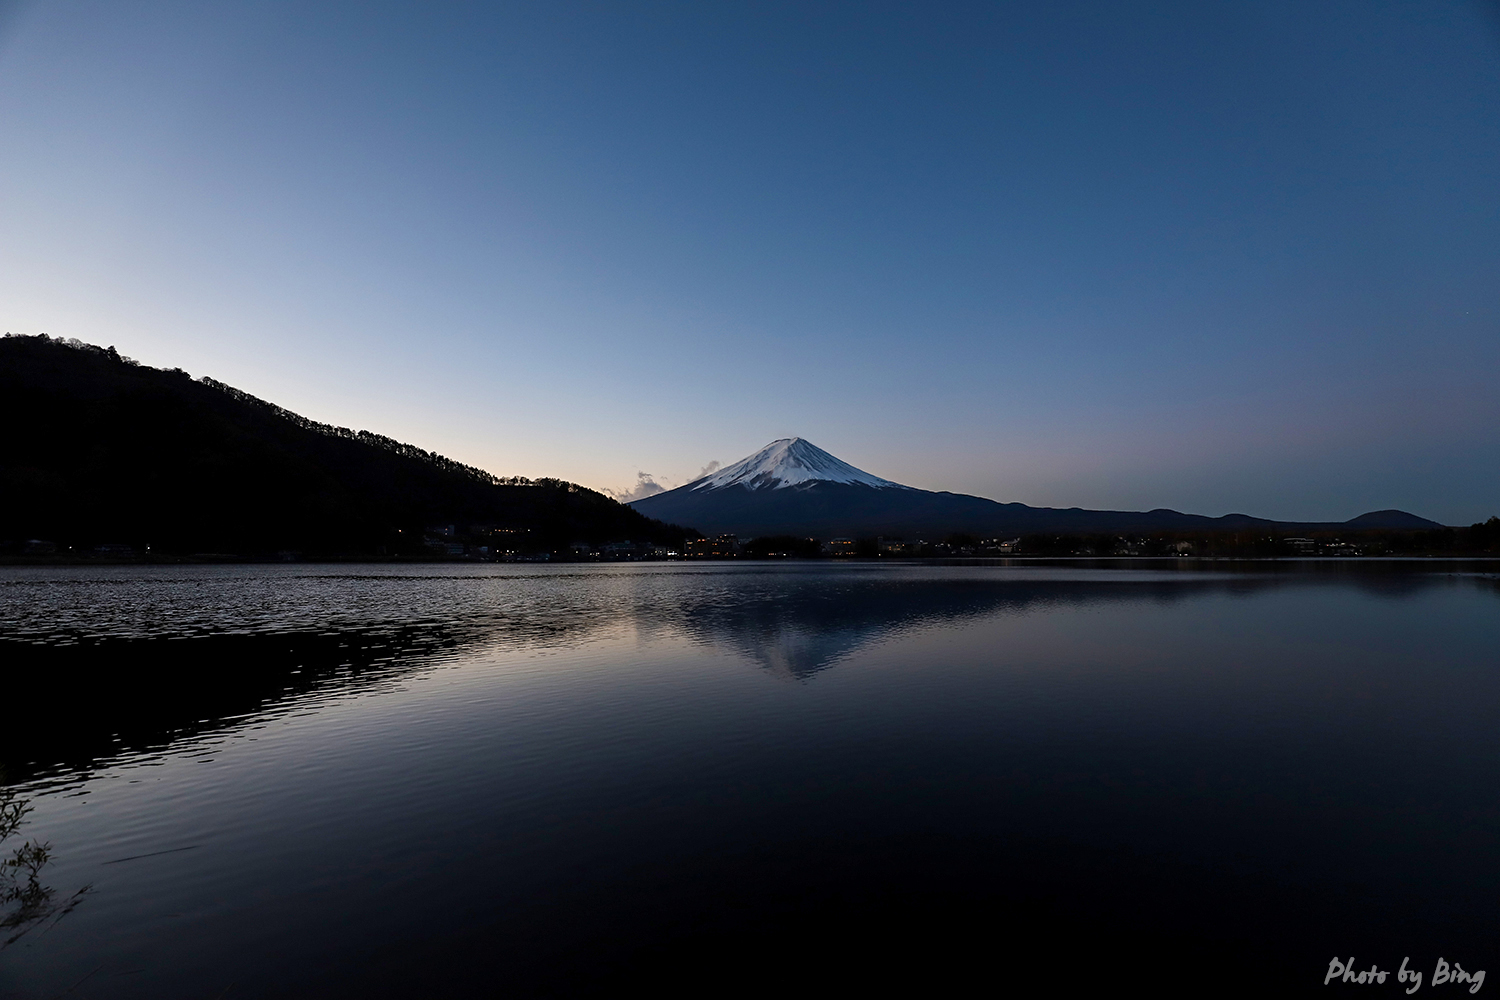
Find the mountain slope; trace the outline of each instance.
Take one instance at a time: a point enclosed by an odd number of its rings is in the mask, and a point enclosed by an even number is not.
[[[1279,522],[1237,514],[1214,518],[1163,509],[1144,512],[1041,508],[946,492],[931,492],[901,485],[854,468],[799,438],[781,440],[710,477],[631,503],[634,508],[652,517],[693,526],[708,534],[728,533],[743,536],[799,535],[826,538],[842,535],[936,539],[956,533],[990,537],[1045,533],[1149,533],[1165,531],[1216,531],[1258,529],[1283,532],[1341,527],[1351,530],[1379,528],[1440,528],[1440,524],[1399,511],[1375,512],[1337,524]]]
[[[683,534],[588,489],[553,480],[507,480],[378,435],[319,424],[214,381],[134,364],[111,350],[37,337],[0,338],[0,421],[8,429],[7,446],[0,454],[0,542],[36,538],[81,549],[112,542],[161,553],[215,552],[252,556],[293,549],[309,556],[422,555],[422,528],[439,523],[509,529],[522,548],[551,549],[573,541],[674,540]]]

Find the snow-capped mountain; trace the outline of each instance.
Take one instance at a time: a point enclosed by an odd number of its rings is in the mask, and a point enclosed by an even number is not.
[[[983,538],[1040,533],[1148,533],[1160,531],[1412,528],[1440,527],[1433,522],[1399,511],[1372,512],[1348,522],[1316,524],[1277,522],[1236,513],[1215,518],[1163,509],[1144,512],[1041,508],[948,492],[934,492],[902,485],[860,470],[800,438],[777,439],[753,455],[687,485],[631,502],[630,506],[649,517],[716,535],[733,534],[745,537],[784,535],[824,538],[884,536],[894,538],[936,540],[958,532]]]
[[[737,486],[752,490],[803,487],[822,482],[861,485],[881,489],[911,489],[897,483],[874,476],[846,463],[800,437],[778,439],[752,455],[684,487],[694,492]]]

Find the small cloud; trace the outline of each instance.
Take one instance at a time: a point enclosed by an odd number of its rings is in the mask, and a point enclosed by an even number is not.
[[[669,479],[665,484],[657,482],[651,473],[641,471],[637,473],[637,482],[633,488],[625,491],[604,490],[620,503],[627,503],[645,498],[675,488],[673,481]],[[689,482],[695,482],[710,475],[721,468],[721,462],[714,460],[705,465]]]
[[[634,488],[623,492],[609,491],[616,500],[622,503],[626,503],[644,498],[659,493],[665,492],[667,488],[657,483],[651,474],[643,471],[637,473],[637,482]]]

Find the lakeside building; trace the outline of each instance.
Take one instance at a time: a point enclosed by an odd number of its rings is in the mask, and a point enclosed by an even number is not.
[[[732,558],[741,554],[740,540],[736,535],[725,534],[710,538],[691,539],[687,542],[686,551],[688,556],[696,558]]]

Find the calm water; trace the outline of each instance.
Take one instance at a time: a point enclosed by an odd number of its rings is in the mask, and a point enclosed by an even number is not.
[[[1333,955],[1393,971],[1377,995],[1393,995],[1404,956],[1429,979],[1437,958],[1500,974],[1500,590],[1495,564],[1124,569],[1099,566],[810,565],[0,569],[0,651],[6,696],[0,756],[12,785],[35,806],[23,835],[52,842],[44,917],[4,930],[0,996],[129,998],[455,996],[610,993],[627,984],[694,993],[877,987],[1065,996],[1087,980],[1166,995],[1356,990],[1322,983]]]

